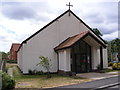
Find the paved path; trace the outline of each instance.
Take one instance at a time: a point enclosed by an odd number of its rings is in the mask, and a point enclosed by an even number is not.
[[[91,73],[87,73],[77,74],[78,77],[81,77],[86,78],[93,79],[93,81],[83,83],[71,85],[64,86],[53,88],[50,89],[51,90],[51,89],[54,90],[62,90],[63,88],[63,90],[67,89],[71,88],[70,89],[74,90],[75,89],[79,89],[77,90],[81,89],[85,89],[90,90],[88,89],[92,90],[96,89],[98,87],[104,86],[116,83],[120,82],[120,76],[117,75],[120,75],[120,71],[119,73],[117,72],[102,73],[97,73],[93,72]],[[49,90],[49,87],[48,89],[46,90]]]
[[[56,88],[90,88],[88,89],[99,87],[105,85],[111,84],[114,83],[118,83],[116,82],[120,81],[119,78],[120,80],[120,75],[118,78],[118,76],[114,76],[116,77],[113,77],[102,79],[89,82],[78,84],[65,86],[59,87]]]
[[[13,76],[13,68],[8,68],[8,72],[7,70],[8,76],[9,74],[12,78]]]
[[[87,73],[77,74],[78,77],[80,77],[92,79],[96,80],[101,79],[107,78],[111,77],[118,76],[118,71],[114,72],[110,72],[106,73],[94,73],[96,72]],[[120,72],[119,73],[120,75]]]

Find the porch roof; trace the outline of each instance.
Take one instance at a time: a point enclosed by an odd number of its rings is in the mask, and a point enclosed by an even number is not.
[[[55,51],[68,48],[72,46],[74,44],[81,39],[86,38],[84,37],[90,36],[94,39],[101,45],[104,47],[107,47],[106,44],[105,44],[102,42],[89,31],[84,31],[86,32],[83,32],[74,36],[68,38],[56,47],[54,49]]]

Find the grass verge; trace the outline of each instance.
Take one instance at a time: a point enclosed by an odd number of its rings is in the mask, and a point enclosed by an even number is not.
[[[47,76],[45,75],[24,75],[21,73],[20,72],[17,66],[18,65],[13,64],[12,66],[12,64],[10,65],[8,64],[7,68],[12,67],[13,69],[13,74],[14,78],[16,81],[16,88],[49,88],[61,86],[67,85],[76,84],[84,82],[91,81],[91,79],[87,79],[78,77],[77,78],[75,77],[65,76],[61,76],[57,74],[51,74],[52,77],[51,78],[47,78]]]
[[[108,69],[104,69],[99,72],[101,73],[105,73],[118,71],[119,70]]]

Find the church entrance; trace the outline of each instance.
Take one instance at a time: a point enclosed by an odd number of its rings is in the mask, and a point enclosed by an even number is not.
[[[91,46],[89,45],[85,42],[81,40],[81,41],[78,42],[74,45],[73,46],[71,50],[71,56],[72,60],[71,65],[72,69],[71,67],[72,71],[73,72],[79,73],[86,72],[90,72],[92,70],[91,55]]]

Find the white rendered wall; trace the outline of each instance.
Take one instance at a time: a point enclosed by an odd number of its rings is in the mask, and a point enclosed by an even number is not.
[[[66,52],[65,50],[60,50],[59,53],[59,70],[65,71],[63,70],[65,70],[66,60],[65,62],[66,56],[65,58]]]
[[[24,47],[23,51],[24,53],[22,58],[23,62],[23,73],[28,73],[29,68],[30,69],[35,70],[33,69],[42,70],[45,72],[45,70],[41,67],[36,66],[37,63],[39,63],[40,59],[38,58],[39,56],[43,56],[47,57],[52,60],[50,62],[52,66],[50,71],[53,72],[57,72],[58,69],[57,65],[58,67],[57,63],[58,65],[57,59],[57,55],[55,51],[54,52],[54,48],[66,39],[67,39],[67,38],[80,33],[86,30],[88,30],[88,28],[83,25],[79,20],[74,17],[73,17],[72,13],[69,17],[69,13],[67,13],[58,20],[53,23],[47,27],[42,31],[33,37],[29,40],[28,40],[26,44],[21,47]],[[65,70],[67,70],[66,68]]]
[[[24,48],[24,63],[23,68],[24,66],[23,73],[27,73],[29,69],[35,70],[34,69],[38,70],[42,70],[42,71],[46,72],[42,67],[36,66],[40,61],[41,60],[37,57],[42,56],[44,56],[49,58],[50,60],[51,58],[50,64],[52,65],[50,71],[53,72],[57,72],[57,55],[54,51],[54,47],[56,47],[57,40],[56,27],[55,29],[54,24],[53,24],[48,28],[47,28],[43,31],[42,31],[36,35],[28,41],[27,42],[24,46],[23,44]]]
[[[103,54],[103,68],[108,68],[108,61],[107,52],[107,48],[102,48]],[[98,51],[99,60],[100,62],[100,49],[98,49],[98,50],[97,53]]]
[[[98,49],[94,47],[90,48],[92,49],[92,69],[97,69],[96,66],[97,68],[98,64],[100,64],[99,56],[98,51]]]
[[[28,73],[29,68],[30,69],[35,70],[33,69],[40,70],[44,70],[42,71],[46,72],[42,67],[36,66],[40,61],[39,56],[44,56],[49,58],[50,60],[51,58],[50,64],[52,65],[50,69],[51,72],[57,72],[58,68],[58,64],[57,55],[55,51],[54,52],[54,48],[69,37],[73,36],[82,32],[85,31],[90,30],[85,26],[75,17],[74,17],[71,13],[69,17],[69,12],[57,20],[47,27],[42,31],[37,34],[29,40],[28,40],[26,44],[22,45],[21,49],[20,49],[19,53],[21,52],[22,54],[18,56],[20,62],[19,63],[20,68],[22,69],[23,73]],[[70,59],[68,57],[70,56],[69,51],[66,51],[66,56],[67,63],[65,61],[66,68],[65,66],[64,71],[69,71],[70,69],[69,62],[70,64]],[[95,52],[97,51],[92,50]],[[97,56],[95,55],[94,55],[95,57]],[[21,50],[22,48],[22,52]],[[65,55],[65,52],[64,53]]]
[[[75,17],[74,17],[71,13],[69,17],[69,13],[68,13],[62,17],[58,20],[57,29],[58,27],[58,32],[59,42],[61,42],[68,38],[69,37],[73,36],[77,34],[79,34],[84,31],[88,31],[89,29]]]
[[[70,49],[66,49],[66,71],[71,71],[71,54]]]
[[[107,53],[107,48],[105,49],[104,47],[103,49],[103,68],[108,68],[108,57]]]
[[[59,53],[59,70],[66,71],[71,71],[71,67],[70,56],[70,49],[65,49],[67,50],[61,50],[57,53]]]
[[[22,51],[23,47],[21,47],[21,48],[17,54],[17,63],[19,67],[21,70],[22,72],[23,70],[23,58],[22,53],[23,49]]]

